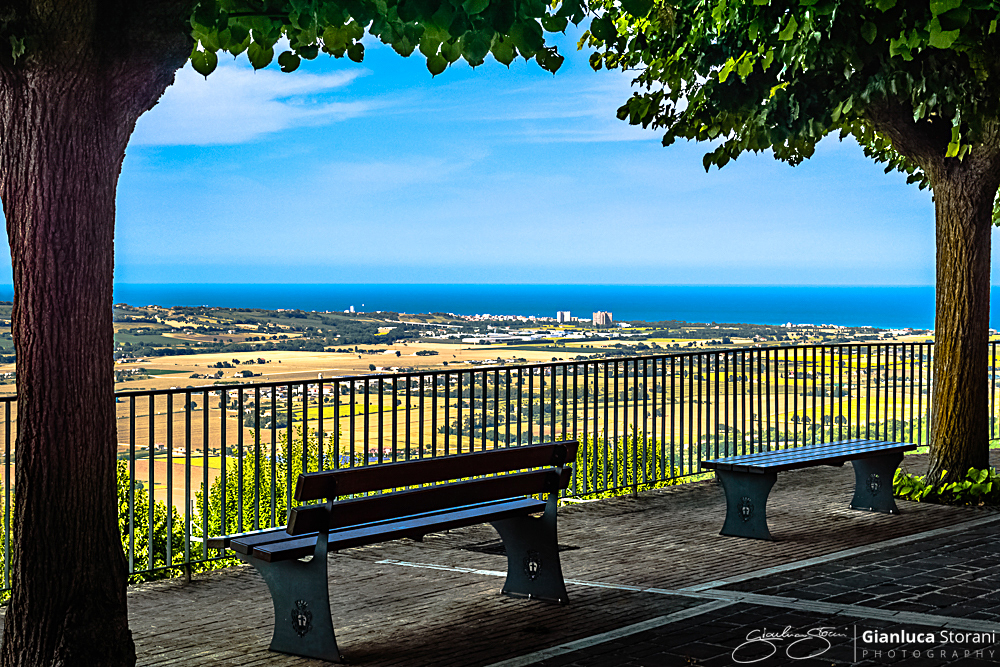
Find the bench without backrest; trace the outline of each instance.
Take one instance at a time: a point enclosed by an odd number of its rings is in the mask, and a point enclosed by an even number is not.
[[[724,488],[727,501],[727,513],[721,535],[773,540],[766,524],[766,500],[779,472],[821,465],[841,466],[851,460],[855,473],[855,491],[850,508],[898,515],[898,509],[893,498],[892,485],[894,474],[905,452],[916,448],[916,444],[856,439],[720,458],[702,462],[702,467],[715,470]]]
[[[341,660],[332,624],[327,587],[326,552],[406,537],[420,539],[427,533],[489,522],[501,535],[508,557],[508,571],[503,594],[563,603],[568,602],[559,559],[556,529],[557,493],[568,486],[578,443],[571,441],[348,469],[304,474],[299,477],[294,498],[299,501],[328,500],[322,504],[292,508],[287,527],[209,539],[209,548],[232,549],[241,559],[255,566],[269,586],[276,615],[271,650],[336,662]],[[544,493],[546,501],[530,497]]]

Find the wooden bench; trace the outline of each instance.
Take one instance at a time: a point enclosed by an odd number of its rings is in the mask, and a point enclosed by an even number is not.
[[[556,530],[556,514],[559,491],[567,488],[579,443],[570,441],[299,475],[294,497],[301,503],[325,499],[326,503],[292,508],[286,527],[208,539],[209,548],[229,549],[258,570],[271,592],[275,622],[270,650],[334,662],[342,661],[335,639],[328,594],[327,552],[407,537],[419,540],[429,533],[488,522],[500,533],[509,561],[503,594],[560,603],[568,602],[559,557]]]
[[[872,440],[856,439],[734,456],[701,462],[703,468],[714,469],[723,486],[727,502],[727,513],[721,535],[772,540],[766,521],[766,502],[778,472],[820,465],[840,466],[851,460],[855,475],[855,492],[850,505],[852,509],[894,514],[899,513],[893,497],[893,480],[895,471],[902,460],[905,452],[917,448],[915,444]]]

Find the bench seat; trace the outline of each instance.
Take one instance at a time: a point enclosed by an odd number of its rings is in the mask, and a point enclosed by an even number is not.
[[[546,507],[545,501],[530,498],[529,497],[475,504],[450,510],[442,510],[349,526],[328,531],[328,550],[333,551],[403,538],[419,539],[428,534],[520,516],[542,513]],[[312,556],[319,533],[291,537],[283,528],[228,536],[226,545],[220,537],[209,542],[209,548],[227,548],[269,563]]]
[[[721,535],[773,540],[766,522],[766,501],[779,472],[821,465],[840,466],[851,460],[855,475],[855,493],[850,505],[851,509],[898,514],[892,491],[894,474],[906,451],[916,449],[916,444],[863,439],[840,441],[726,457],[702,462],[702,468],[714,470],[724,488],[727,501],[727,512]]]

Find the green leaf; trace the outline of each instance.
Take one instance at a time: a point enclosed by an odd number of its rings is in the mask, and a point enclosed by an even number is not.
[[[720,71],[718,76],[720,83],[725,83],[725,82],[729,75],[734,69],[736,67],[736,63],[733,58],[729,58]]]
[[[877,36],[877,28],[875,24],[869,21],[863,24],[860,33],[862,37],[867,43],[872,44]]]
[[[621,0],[621,7],[633,17],[638,18],[642,18],[647,16],[654,5],[653,0]]]
[[[896,6],[897,0],[876,0],[875,6],[881,11],[885,12]]]
[[[737,72],[744,81],[751,72],[752,72],[754,64],[754,59],[746,54],[743,55],[740,60],[737,68]]]
[[[942,30],[947,31],[958,30],[965,26],[969,21],[971,14],[970,10],[964,7],[960,7],[948,11],[942,14],[937,17]]]
[[[541,22],[544,29],[549,32],[564,32],[568,25],[568,18],[559,16],[546,15],[542,17]]]
[[[299,56],[290,51],[286,51],[278,56],[278,63],[282,72],[290,73],[299,67],[301,60]]]
[[[453,63],[461,57],[461,45],[456,41],[452,43],[442,43],[440,51],[441,55],[445,58],[448,63]]]
[[[203,51],[195,50],[191,56],[192,67],[200,74],[206,77],[216,69],[218,62],[217,54],[213,51]]]
[[[465,0],[462,5],[467,14],[472,15],[479,14],[489,6],[490,2],[489,0]]]
[[[592,35],[600,41],[607,42],[614,40],[617,36],[617,32],[610,18],[606,16],[594,18],[591,24],[590,31]]]
[[[439,55],[435,55],[427,59],[426,65],[432,76],[435,76],[442,73],[446,69],[448,64],[444,57]]]
[[[931,46],[942,49],[949,49],[960,34],[959,30],[946,31],[942,30],[938,21],[935,18],[930,25],[930,34],[928,42]]]
[[[273,48],[269,46],[265,48],[261,46],[258,42],[254,41],[249,46],[247,50],[248,59],[255,70],[264,68],[269,64],[273,58],[274,54]]]
[[[364,56],[364,45],[360,42],[355,42],[347,48],[347,54],[349,59],[357,63],[362,63]]]
[[[509,66],[513,61],[516,55],[512,43],[508,40],[499,40],[498,38],[492,46],[491,51],[495,59],[506,66]]]
[[[937,16],[944,13],[962,6],[962,0],[930,0],[930,9],[933,16]]]
[[[781,41],[790,41],[793,37],[798,26],[798,22],[794,16],[790,16],[786,27],[780,31],[778,36]]]
[[[589,63],[593,70],[598,71],[602,69],[603,63],[603,55],[599,52],[595,52],[590,55],[589,59]]]

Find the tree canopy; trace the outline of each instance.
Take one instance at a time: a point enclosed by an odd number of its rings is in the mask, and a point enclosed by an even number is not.
[[[894,0],[824,0],[735,2],[691,0],[668,2],[595,0],[599,12],[582,41],[599,49],[590,59],[592,67],[638,69],[637,82],[644,88],[619,109],[620,119],[662,130],[664,146],[679,138],[719,143],[704,159],[705,167],[722,166],[746,151],[773,150],[776,158],[796,164],[812,155],[818,141],[832,132],[853,136],[873,158],[909,174],[909,180],[926,187],[928,177],[921,164],[931,151],[940,150],[939,157],[963,157],[984,139],[985,122],[1000,116],[1000,37],[997,33],[1000,3],[971,0],[932,0],[923,3]],[[930,144],[912,152],[894,144],[878,120],[879,115],[904,110],[914,126],[927,133]]]
[[[583,2],[559,2],[550,4],[544,0],[493,1],[487,0],[277,0],[222,0],[200,3],[190,20],[196,42],[191,55],[192,66],[206,76],[216,68],[219,51],[237,56],[245,52],[254,69],[267,66],[274,57],[274,47],[283,36],[288,38],[289,48],[276,57],[282,71],[291,72],[305,59],[317,58],[320,52],[361,62],[365,51],[362,39],[366,32],[406,57],[419,49],[431,74],[436,75],[461,58],[474,67],[483,63],[488,54],[507,66],[518,56],[534,60],[544,69],[555,73],[564,60],[554,47],[546,45],[544,32],[560,32],[584,19],[586,9]]]
[[[590,66],[636,71],[637,92],[618,110],[619,119],[662,131],[665,147],[680,138],[714,144],[704,158],[704,168],[721,167],[746,152],[772,151],[775,157],[794,165],[813,155],[817,143],[830,133],[854,137],[868,156],[906,174],[908,182],[933,189],[937,224],[936,339],[931,427],[932,479],[949,481],[988,464],[987,364],[991,226],[1000,216],[997,194],[1000,183],[1000,3],[983,0],[669,0],[591,0],[597,14],[579,45],[594,47]]]

